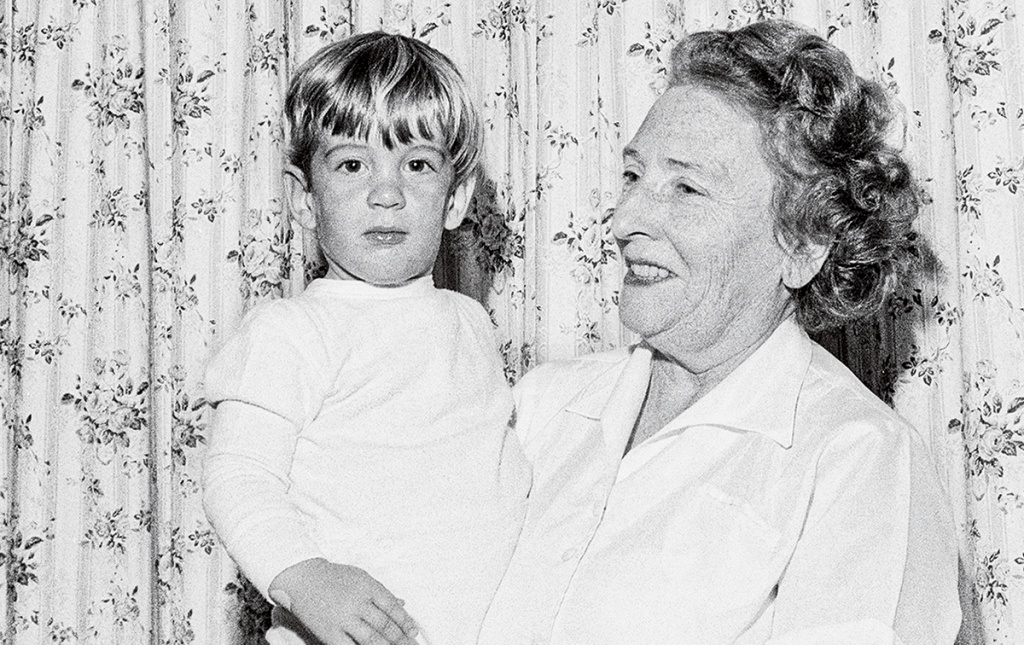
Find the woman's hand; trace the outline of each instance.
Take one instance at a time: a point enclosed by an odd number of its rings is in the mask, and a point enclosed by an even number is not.
[[[403,607],[404,601],[397,598],[378,581],[358,567],[333,563],[321,558],[304,561],[290,567],[276,576],[269,588],[271,598],[287,609],[312,633],[327,645],[416,645],[417,625]]]

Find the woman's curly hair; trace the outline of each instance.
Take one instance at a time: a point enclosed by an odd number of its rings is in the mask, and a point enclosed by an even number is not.
[[[911,226],[919,207],[919,191],[901,152],[886,142],[895,114],[880,85],[856,75],[846,54],[811,31],[785,20],[771,20],[752,24],[735,31],[707,31],[690,34],[673,48],[670,86],[695,84],[712,90],[752,115],[761,126],[763,153],[776,178],[773,199],[777,233],[788,248],[798,251],[809,242],[830,246],[823,268],[807,285],[791,291],[800,323],[809,331],[834,327],[876,312],[911,265],[914,238]]]

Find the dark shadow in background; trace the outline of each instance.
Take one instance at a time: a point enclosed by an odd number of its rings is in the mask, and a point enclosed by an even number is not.
[[[903,281],[904,286],[887,300],[886,304],[877,314],[836,329],[810,335],[852,370],[870,390],[892,407],[896,387],[901,377],[912,366],[913,348],[925,346],[922,339],[916,337],[916,326],[909,316],[913,308],[904,308],[904,303],[909,303],[916,290],[925,291],[923,277],[934,276],[940,282],[949,278],[931,247],[919,239],[914,239],[912,248],[916,261]]]
[[[486,307],[486,298],[493,284],[495,274],[509,267],[515,252],[515,235],[508,223],[515,215],[506,211],[512,206],[502,199],[496,181],[483,177],[477,188],[462,226],[452,231],[445,231],[438,259],[434,269],[435,283],[438,287],[460,292],[475,299]]]

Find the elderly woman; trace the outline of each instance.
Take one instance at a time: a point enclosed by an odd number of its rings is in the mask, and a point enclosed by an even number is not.
[[[956,541],[951,516],[932,460],[917,431],[868,391],[843,365],[808,337],[807,331],[840,324],[877,310],[898,277],[918,200],[906,161],[884,141],[891,115],[881,88],[855,75],[846,56],[820,37],[788,22],[768,21],[733,31],[696,32],[675,47],[670,88],[658,99],[624,153],[624,186],[612,224],[627,269],[620,297],[621,321],[643,339],[628,349],[540,366],[518,385],[518,428],[535,470],[528,516],[515,554],[484,625],[480,644],[716,643],[952,643],[959,626]]]

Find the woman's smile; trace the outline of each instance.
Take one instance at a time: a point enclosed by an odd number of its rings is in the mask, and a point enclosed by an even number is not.
[[[628,271],[624,278],[624,282],[637,285],[648,284],[659,282],[675,275],[665,268],[653,264],[639,263],[630,263],[628,269]]]

